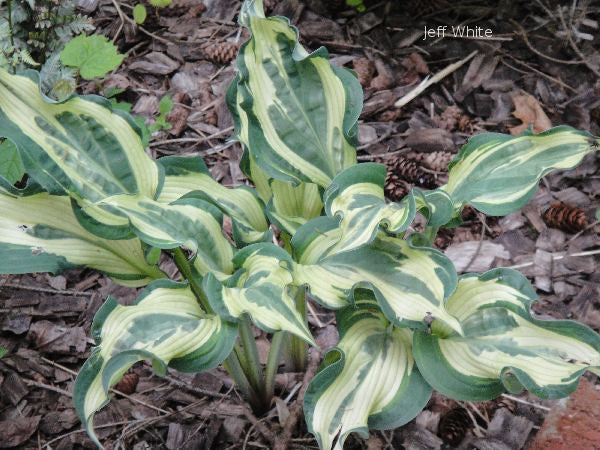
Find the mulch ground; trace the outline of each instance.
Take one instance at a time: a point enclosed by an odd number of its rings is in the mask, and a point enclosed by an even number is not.
[[[445,165],[472,134],[488,131],[518,134],[529,126],[539,131],[563,123],[600,135],[600,5],[580,0],[561,7],[557,1],[478,1],[421,0],[371,2],[363,15],[343,7],[343,1],[264,0],[273,13],[288,16],[299,29],[303,43],[311,50],[326,44],[334,63],[355,69],[365,90],[365,108],[360,120],[360,159],[386,162],[392,171],[386,188],[390,197],[400,197],[413,186],[435,187],[446,182]],[[173,127],[154,134],[149,150],[154,155],[200,155],[206,160],[214,177],[230,187],[247,182],[238,167],[242,149],[229,140],[233,123],[225,105],[224,93],[235,72],[231,60],[246,34],[235,24],[239,0],[174,0],[172,6],[150,15],[143,27],[136,27],[119,14],[130,15],[134,1],[86,0],[80,2],[102,33],[113,39],[128,56],[120,69],[101,82],[83,83],[80,92],[106,94],[120,92],[114,100],[131,103],[133,114],[156,120],[160,98],[169,93],[176,103],[167,119]],[[71,395],[74,376],[90,351],[89,327],[95,311],[109,294],[128,304],[135,298],[135,290],[119,287],[104,277],[84,269],[55,276],[44,274],[0,277],[0,344],[10,352],[0,363],[0,448],[92,448],[73,410]],[[518,266],[533,282],[541,298],[534,308],[541,317],[572,318],[600,330],[600,288],[598,222],[600,176],[598,155],[591,155],[576,169],[545,177],[536,196],[522,211],[499,219],[466,209],[462,226],[442,232],[436,242],[462,271],[481,271],[500,266]],[[303,375],[279,371],[274,409],[259,421],[250,414],[224,371],[217,370],[193,376],[170,371],[166,378],[155,377],[147,364],[138,364],[118,387],[113,402],[96,416],[97,433],[107,448],[227,449],[270,448],[269,432],[278,433],[286,416],[295,409]],[[540,427],[548,428],[532,448],[578,448],[576,441],[569,438],[600,427],[598,410],[585,403],[587,395],[577,395],[567,404],[540,400],[526,394],[481,404],[448,401],[436,395],[415,421],[401,429],[373,433],[368,441],[355,436],[348,440],[347,449],[405,448],[410,449],[469,448],[517,449],[531,446]],[[322,348],[332,347],[337,341],[333,315],[314,304],[309,320]],[[423,39],[423,29],[444,26],[466,25],[492,29],[491,40],[449,36]],[[465,63],[399,109],[393,106],[425,79],[460,61]],[[318,448],[301,420],[294,431],[288,448]],[[562,418],[574,412],[582,415],[578,428]],[[598,377],[589,376],[584,388],[598,391]],[[551,431],[562,425],[560,443],[539,440],[556,438]],[[265,335],[256,335],[264,354],[268,346]],[[542,424],[550,411],[549,425]]]

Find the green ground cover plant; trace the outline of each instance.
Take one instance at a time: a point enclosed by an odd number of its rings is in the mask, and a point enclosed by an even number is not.
[[[228,103],[235,120],[235,135],[245,150],[242,168],[254,185],[226,188],[214,180],[200,158],[170,156],[154,160],[145,153],[140,129],[130,115],[99,96],[73,96],[61,102],[50,102],[39,93],[39,75],[32,71],[15,74],[0,69],[0,134],[15,144],[30,183],[21,189],[0,177],[0,273],[58,272],[79,266],[98,270],[124,286],[143,287],[135,304],[127,307],[108,297],[96,315],[91,331],[96,345],[77,379],[73,398],[82,422],[95,443],[93,415],[109,401],[109,390],[136,361],[149,360],[159,375],[169,368],[194,373],[223,365],[257,414],[270,409],[279,362],[286,356],[299,371],[306,366],[307,346],[316,346],[305,316],[307,297],[336,312],[341,341],[324,355],[321,367],[309,386],[304,401],[305,422],[322,449],[341,448],[349,433],[398,427],[413,419],[426,406],[433,389],[456,400],[483,401],[525,389],[542,398],[560,398],[574,391],[583,372],[600,373],[600,335],[574,321],[536,319],[529,310],[537,295],[527,279],[515,270],[502,268],[459,275],[451,261],[431,245],[439,229],[456,225],[462,208],[469,205],[488,215],[506,215],[519,209],[535,194],[540,178],[551,171],[573,168],[598,147],[599,138],[567,126],[516,137],[489,132],[472,137],[451,163],[448,184],[434,190],[413,189],[400,203],[384,199],[385,165],[356,162],[357,121],[362,108],[362,90],[353,72],[331,65],[324,47],[310,53],[298,43],[298,31],[283,17],[265,17],[261,0],[245,0],[239,21],[252,35],[239,51],[237,73],[228,92]],[[252,325],[272,335],[267,364],[260,363]],[[157,263],[162,253],[172,257],[181,274],[171,281]],[[424,215],[428,224],[421,234],[408,230],[418,213]],[[224,216],[231,220],[231,233],[224,232]]]

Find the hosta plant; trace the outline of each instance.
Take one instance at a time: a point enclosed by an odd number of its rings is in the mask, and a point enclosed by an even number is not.
[[[101,97],[83,96],[53,104],[39,94],[37,73],[0,74],[0,135],[10,139],[17,147],[30,182],[20,190],[4,179],[0,184],[0,273],[54,272],[77,267],[95,268],[125,286],[142,287],[136,303],[127,307],[108,297],[97,313],[91,329],[96,345],[75,383],[74,400],[82,422],[95,442],[93,415],[109,401],[109,389],[136,361],[149,360],[159,375],[171,368],[194,373],[223,364],[257,414],[270,408],[278,365],[284,356],[299,369],[305,365],[307,345],[316,345],[306,318],[306,299],[337,312],[340,343],[326,354],[304,397],[306,425],[323,449],[342,448],[349,433],[400,426],[413,419],[426,404],[433,389],[457,400],[481,401],[524,389],[545,399],[570,395],[584,371],[600,372],[600,337],[586,326],[570,321],[539,320],[529,310],[537,295],[525,277],[510,268],[458,275],[451,261],[431,244],[439,227],[453,226],[465,204],[492,216],[515,212],[531,198],[541,177],[552,170],[572,168],[596,148],[599,139],[564,125],[537,135],[529,133],[516,137],[490,133],[475,136],[461,149],[449,168],[449,183],[435,191],[415,190],[397,204],[384,199],[385,166],[355,161],[357,121],[362,107],[362,92],[353,72],[330,65],[325,48],[309,54],[298,42],[298,33],[284,17],[265,18],[260,0],[246,0],[240,14],[240,23],[249,29],[252,38],[241,48],[228,100],[236,125],[236,136],[245,151],[241,166],[255,187],[225,188],[213,180],[200,157],[166,157],[154,161],[145,153],[136,122]],[[252,325],[272,336],[266,365],[260,365]],[[181,274],[170,281],[158,263],[161,252],[173,258]],[[418,234],[410,226],[418,213],[426,216],[427,228]]]

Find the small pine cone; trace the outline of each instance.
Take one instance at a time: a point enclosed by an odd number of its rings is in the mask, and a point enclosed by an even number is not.
[[[209,44],[204,50],[206,57],[213,62],[221,64],[229,63],[236,57],[238,50],[238,46],[236,43],[225,41]]]
[[[133,394],[135,392],[137,385],[139,381],[139,376],[135,373],[131,372],[124,375],[122,379],[114,386],[114,389],[124,394],[129,395]]]
[[[361,85],[365,88],[369,87],[375,73],[376,69],[374,62],[367,58],[362,57],[353,60],[353,68],[357,75],[359,81]]]
[[[420,187],[429,188],[436,188],[435,178],[432,174],[425,172],[415,161],[402,157],[398,157],[391,161],[390,170],[392,172],[401,178]]]
[[[453,131],[457,126],[459,120],[462,114],[462,110],[456,105],[451,105],[446,108],[440,115],[439,119],[436,119],[438,126],[449,131]]]
[[[422,159],[423,164],[432,170],[440,172],[446,172],[449,164],[453,158],[452,154],[448,152],[439,151],[437,152],[429,153],[424,155]]]
[[[571,233],[576,233],[585,229],[588,225],[588,221],[585,213],[582,209],[562,203],[555,203],[548,208],[543,215],[544,221],[548,227],[562,230]]]
[[[453,447],[458,446],[463,440],[470,429],[473,428],[473,422],[466,409],[462,407],[455,407],[441,417],[438,430],[439,437],[447,444]]]
[[[386,179],[384,191],[386,197],[392,201],[396,202],[402,200],[402,198],[406,196],[412,188],[412,185],[403,180],[395,174],[388,171]]]

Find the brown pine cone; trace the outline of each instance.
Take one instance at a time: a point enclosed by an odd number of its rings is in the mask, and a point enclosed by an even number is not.
[[[431,173],[428,173],[423,170],[416,161],[399,156],[391,160],[389,167],[391,171],[403,179],[417,186],[430,189],[436,187],[435,178]]]
[[[375,65],[373,61],[365,57],[361,57],[353,60],[353,68],[357,75],[359,81],[361,85],[365,88],[369,87],[375,73],[376,69]]]
[[[438,436],[447,444],[453,447],[458,446],[463,440],[469,430],[473,428],[473,422],[466,409],[462,407],[455,407],[442,416],[439,423]]]
[[[114,387],[114,389],[124,394],[129,395],[133,394],[135,392],[137,385],[139,381],[139,377],[138,374],[132,372],[130,373],[126,373],[123,377]]]
[[[555,203],[546,210],[543,215],[543,219],[548,227],[562,230],[569,233],[576,233],[585,229],[588,225],[588,221],[585,213],[582,209],[562,203]]]
[[[225,64],[230,62],[235,59],[238,51],[238,46],[236,43],[225,41],[210,44],[203,50],[206,56],[210,61],[221,64]]]
[[[448,152],[439,151],[437,152],[427,153],[423,155],[421,160],[423,164],[432,170],[440,172],[447,172],[448,166],[452,160],[454,155]]]
[[[412,188],[412,185],[404,180],[403,180],[397,175],[393,173],[388,170],[384,191],[385,191],[385,196],[394,202],[399,201],[409,193]]]
[[[416,161],[400,156],[378,158],[375,162],[384,163],[387,167],[387,173],[385,187],[385,193],[388,198],[393,201],[401,200],[414,186],[431,189],[436,187],[435,178],[433,175],[422,170]]]

